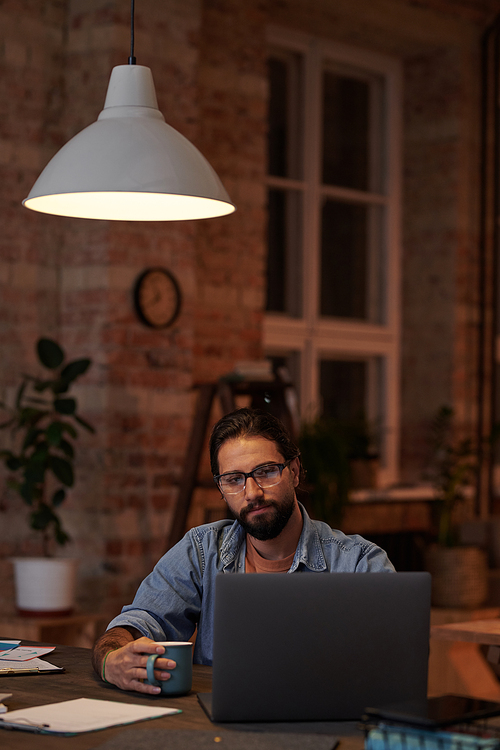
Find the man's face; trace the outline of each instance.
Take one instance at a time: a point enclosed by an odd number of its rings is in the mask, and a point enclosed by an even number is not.
[[[299,461],[295,458],[283,471],[280,481],[270,488],[262,489],[251,476],[247,478],[245,490],[235,494],[224,495],[226,503],[246,532],[256,539],[263,541],[276,538],[285,527],[293,512],[296,502],[295,489],[299,481]],[[260,466],[270,463],[284,463],[284,459],[274,442],[259,436],[248,436],[229,440],[222,444],[218,456],[220,474],[239,471],[248,473]]]

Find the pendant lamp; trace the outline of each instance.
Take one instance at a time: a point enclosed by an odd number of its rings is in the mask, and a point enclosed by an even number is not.
[[[134,0],[132,0],[132,40],[129,64],[117,66],[112,70],[104,106],[96,121],[72,138],[50,161],[40,175],[23,204],[30,209],[44,213],[79,218],[112,220],[159,221],[211,218],[232,213],[235,207],[214,170],[200,152],[182,135],[166,123],[158,107],[151,69],[137,65],[133,54],[134,24]]]

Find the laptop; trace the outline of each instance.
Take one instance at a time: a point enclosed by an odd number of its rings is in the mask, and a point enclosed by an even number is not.
[[[293,574],[220,574],[216,577],[212,693],[198,695],[201,704],[214,722],[281,722],[351,720],[361,718],[366,707],[426,699],[429,646],[431,576],[427,573],[304,573]]]

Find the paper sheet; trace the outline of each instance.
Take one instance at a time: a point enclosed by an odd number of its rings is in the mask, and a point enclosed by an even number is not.
[[[18,647],[11,651],[5,652],[4,653],[0,652],[0,663],[6,660],[13,661],[28,661],[54,651],[55,646],[51,647]]]
[[[72,700],[8,712],[0,717],[0,726],[13,725],[18,728],[50,734],[54,733],[71,734],[98,730],[113,726],[127,724],[138,721],[179,713],[179,709],[146,706],[110,701],[80,698]]]

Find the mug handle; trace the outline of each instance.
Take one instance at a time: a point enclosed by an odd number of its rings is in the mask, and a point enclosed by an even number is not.
[[[151,654],[147,660],[147,678],[150,685],[157,686],[161,686],[161,682],[157,681],[154,675],[154,668],[155,662],[159,655],[160,654]]]

